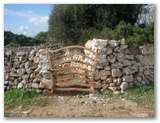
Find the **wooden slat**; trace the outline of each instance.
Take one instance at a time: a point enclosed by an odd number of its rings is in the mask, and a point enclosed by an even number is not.
[[[57,64],[54,64],[54,66],[57,66],[67,63],[75,62],[83,64],[90,66],[94,67],[92,66],[95,66],[89,63],[84,62],[77,60],[67,60],[69,61],[65,61]]]
[[[72,54],[59,56],[52,58],[52,60],[60,59],[60,58],[72,56],[76,54],[76,55],[80,55],[85,57],[86,58],[90,59],[90,60],[94,61],[94,59],[88,56],[81,53],[70,53]]]
[[[92,92],[91,89],[87,89],[77,88],[55,88],[56,91],[80,91],[85,92],[83,91],[88,92]]]
[[[92,86],[91,87],[92,93],[95,93],[94,87],[94,83],[95,79],[94,81],[96,67],[97,63],[98,54],[97,56],[98,50],[96,48],[95,54],[94,67],[94,69],[92,79]]]
[[[83,80],[81,81],[85,80],[83,81],[88,82],[92,81],[90,78],[86,79],[87,78],[83,78],[73,77],[75,78],[71,77],[66,77],[68,78],[57,79],[57,81],[61,82],[62,81],[66,81],[75,79],[74,80],[78,79],[76,80]]]
[[[80,75],[85,76],[93,77],[93,75],[86,74],[82,73],[74,72],[70,72],[66,73],[57,73],[58,76],[64,75],[76,74]],[[62,75],[60,75],[60,74],[61,74]]]
[[[72,46],[69,46],[61,48],[56,50],[51,51],[49,52],[54,53],[62,50],[74,48],[80,48],[85,49],[93,53],[95,53],[95,52],[88,48],[81,46],[76,45]]]
[[[75,67],[71,66],[73,67],[69,67],[61,69],[48,69],[49,71],[60,72],[58,71],[63,71],[74,68],[80,69],[85,71],[92,72],[94,71],[90,70],[89,70],[85,68],[79,67]]]
[[[86,87],[90,87],[90,85],[88,84],[76,83],[57,83],[56,85],[61,87],[74,86],[79,86]]]
[[[51,94],[53,94],[55,86],[56,81],[54,75],[54,73],[50,71],[51,74],[50,75],[52,82],[51,90]],[[46,48],[48,58],[48,62],[49,62],[50,69],[52,69],[52,65],[49,51],[48,52],[48,48]]]

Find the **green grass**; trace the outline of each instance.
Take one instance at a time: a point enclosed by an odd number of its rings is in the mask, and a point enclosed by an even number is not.
[[[121,94],[122,93],[118,94],[111,94],[113,93],[106,94],[101,95],[105,97],[103,98],[108,98],[117,99],[124,98],[128,100],[130,100],[139,104],[140,105],[154,105],[154,85],[152,84],[150,85],[145,85],[140,87],[136,87],[131,89],[128,89],[125,93]]]
[[[4,94],[4,104],[8,106],[24,105],[28,105],[32,104],[30,105],[43,106],[47,106],[45,105],[49,104],[49,100],[48,99],[42,98],[42,94],[39,94],[33,90],[29,91],[25,90],[24,91],[21,89],[10,89],[12,90],[5,91]]]

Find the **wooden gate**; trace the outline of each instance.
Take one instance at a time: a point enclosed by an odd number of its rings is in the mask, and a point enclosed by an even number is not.
[[[46,47],[48,59],[50,68],[48,69],[50,72],[50,77],[52,81],[51,93],[52,95],[54,91],[85,91],[95,93],[94,88],[94,80],[95,72],[97,61],[97,49],[94,51],[89,49],[85,47],[79,46],[69,46],[54,50],[50,50],[47,48]],[[87,56],[84,52],[87,52],[88,54]]]

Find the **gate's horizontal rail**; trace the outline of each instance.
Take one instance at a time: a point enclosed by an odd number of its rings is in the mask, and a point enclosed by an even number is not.
[[[48,69],[49,71],[58,72],[68,70],[74,68],[72,69],[76,68],[79,69],[89,72],[94,72],[91,70],[89,70],[85,68],[79,67],[75,67],[71,66],[73,67],[69,67],[61,69]],[[77,69],[75,69],[75,70],[76,70]]]
[[[50,53],[54,53],[62,50],[74,48],[80,48],[85,49],[95,54],[96,53],[92,50],[88,48],[81,46],[76,45],[74,46],[69,46],[65,47],[52,51],[50,51]]]
[[[56,74],[60,76],[65,75],[78,74],[84,76],[94,77],[93,76],[93,75],[86,74],[82,73],[74,72],[69,72],[67,73],[58,73]]]
[[[83,64],[94,67],[95,66],[89,63],[84,62],[77,60],[68,60],[70,61],[65,61],[57,64],[53,64],[54,67],[57,66],[67,63],[69,63],[74,62]]]
[[[77,80],[84,80],[85,82],[89,82],[93,79],[87,78],[89,79],[84,78],[80,78],[76,77],[72,78],[74,77],[66,77],[68,78],[64,78],[58,79],[57,77],[57,81],[63,81],[74,80],[72,79]]]
[[[79,86],[86,87],[90,87],[90,85],[89,84],[85,84],[79,83],[81,84],[77,83],[56,83],[56,85],[61,87],[74,86]]]
[[[91,89],[87,89],[75,88],[55,88],[56,91],[80,91],[84,92],[84,91],[88,92],[92,92],[92,90]]]
[[[84,56],[84,57],[89,59],[93,61],[94,61],[94,59],[88,56],[81,53],[71,53],[71,54],[59,56],[52,58],[50,59],[54,60],[59,59],[65,57],[74,56],[75,54],[78,55]]]

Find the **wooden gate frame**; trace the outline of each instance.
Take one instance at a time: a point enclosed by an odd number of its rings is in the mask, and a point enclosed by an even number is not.
[[[91,50],[88,48],[81,46],[76,45],[74,46],[69,46],[54,50],[50,51],[48,50],[50,49],[46,48],[49,65],[49,67],[48,71],[50,71],[50,76],[52,83],[51,89],[51,93],[52,95],[54,91],[81,91],[92,92],[93,94],[95,93],[94,86],[95,78],[94,80],[95,76],[95,72],[97,63],[97,49],[94,50],[96,51]],[[91,82],[90,86],[89,84],[85,84],[81,83],[80,84],[76,83],[69,83],[59,84],[57,81],[57,72],[59,72],[55,69],[53,69],[54,63],[53,65],[51,60],[53,60],[58,58],[67,57],[65,56],[60,56],[55,58],[51,58],[51,54],[54,53],[61,51],[62,50],[70,49],[74,48],[78,48],[89,51],[90,52],[94,54],[95,56],[95,58],[92,58],[84,54],[78,54],[84,56],[85,58],[92,59],[94,64],[93,65],[88,63],[77,61],[79,60],[71,60],[66,62],[69,63],[74,62],[81,63],[92,66],[93,67],[92,74],[92,75],[88,76],[90,75],[85,74],[85,76],[90,77]],[[86,87],[90,87],[89,89],[79,88],[59,88],[58,86],[62,87],[77,86]],[[81,75],[83,74],[77,73],[69,73],[72,74],[77,74]],[[55,64],[58,65],[63,64],[61,63],[59,64]],[[59,70],[61,71],[65,70],[63,69]],[[80,67],[78,68],[83,69],[85,68],[81,68]],[[70,56],[71,56],[71,55],[67,55]],[[84,69],[87,70],[89,69]],[[71,54],[73,55],[75,54]]]

